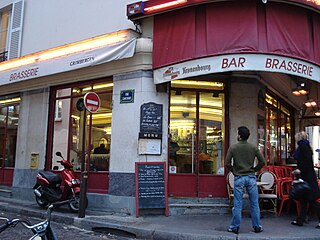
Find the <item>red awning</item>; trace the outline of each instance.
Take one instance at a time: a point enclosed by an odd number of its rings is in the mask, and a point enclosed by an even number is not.
[[[283,3],[271,2],[267,4],[262,4],[257,1],[231,1],[229,2],[218,2],[190,7],[157,15],[154,18],[154,37],[153,66],[155,69],[174,64],[205,57],[232,54],[246,53],[279,55],[305,61],[313,64],[320,65],[320,43],[320,31],[318,27],[320,24],[320,16],[310,10],[296,6]]]

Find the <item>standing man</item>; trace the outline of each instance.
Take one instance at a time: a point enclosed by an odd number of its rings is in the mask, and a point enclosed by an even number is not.
[[[232,209],[232,213],[233,215],[231,224],[229,228],[228,227],[228,232],[232,232],[238,235],[241,222],[242,214],[243,195],[245,188],[249,196],[252,226],[255,233],[259,233],[264,230],[260,224],[260,210],[258,200],[258,188],[257,188],[255,172],[257,172],[267,163],[259,150],[257,146],[247,142],[250,135],[250,132],[248,128],[244,126],[238,127],[238,138],[237,136],[238,143],[234,144],[229,148],[226,159],[226,168],[234,174],[234,206]],[[257,166],[254,166],[256,157],[258,160]]]

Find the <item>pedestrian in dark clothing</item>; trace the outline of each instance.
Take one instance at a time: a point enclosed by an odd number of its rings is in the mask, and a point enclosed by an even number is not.
[[[241,222],[242,207],[243,201],[243,196],[245,189],[249,195],[251,215],[252,226],[255,233],[259,233],[264,230],[260,224],[260,210],[258,200],[258,190],[256,182],[256,177],[255,173],[259,171],[267,163],[256,145],[246,142],[250,135],[250,130],[246,127],[243,126],[238,128],[238,143],[232,145],[228,150],[226,158],[226,168],[234,174],[234,206],[232,209],[232,221],[230,227],[228,228],[228,232],[232,232],[238,234]],[[256,159],[258,159],[258,163],[255,167],[254,164]]]
[[[300,199],[300,216],[298,216],[297,220],[291,222],[291,224],[299,226],[303,226],[303,224],[306,220],[307,216],[308,204],[314,208],[317,213],[319,222],[316,228],[320,228],[320,205],[317,201],[320,197],[320,193],[317,180],[316,174],[314,170],[312,155],[313,155],[311,146],[307,138],[307,134],[303,131],[295,134],[295,139],[298,145],[296,152],[294,154],[294,158],[297,162],[297,167],[300,171],[300,176],[302,180],[308,183],[311,189],[304,197]]]

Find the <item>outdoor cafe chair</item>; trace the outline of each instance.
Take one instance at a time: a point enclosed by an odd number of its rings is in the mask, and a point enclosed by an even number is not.
[[[234,199],[234,174],[231,172],[230,171],[227,175],[227,187],[229,203],[229,208],[231,209],[233,205]],[[248,199],[249,197],[249,196],[246,192],[243,194],[243,198],[244,198]]]
[[[285,180],[281,182],[280,187],[280,196],[279,196],[281,203],[280,201],[280,206],[278,214],[278,216],[280,216],[284,205],[287,201],[287,213],[288,213],[292,202],[295,202],[297,210],[297,213],[299,217],[300,211],[300,205],[299,201],[293,200],[292,201],[289,197],[289,193],[292,186],[292,180]]]
[[[278,198],[277,191],[277,178],[275,174],[269,171],[263,171],[258,177],[259,182],[267,183],[260,186],[259,200],[260,206],[262,211],[269,211],[273,212],[277,215],[277,202]],[[271,204],[272,208],[270,209],[265,209],[262,207],[264,202],[267,202]]]

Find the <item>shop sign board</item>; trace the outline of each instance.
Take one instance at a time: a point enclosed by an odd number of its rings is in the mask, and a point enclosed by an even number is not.
[[[296,59],[274,55],[258,54],[232,54],[228,55],[215,56],[193,60],[168,66],[154,70],[154,78],[155,84],[159,84],[177,79],[182,79],[197,76],[215,73],[237,71],[260,71],[275,72],[289,74],[320,82],[320,67],[314,64]]]
[[[89,112],[94,113],[98,111],[100,107],[101,103],[101,101],[98,95],[94,92],[89,92],[85,94],[84,99],[84,103],[85,107]]]
[[[161,104],[157,104],[153,102],[147,102],[149,103],[142,104],[140,110],[140,132],[143,133],[162,133],[162,127],[163,109],[163,105]]]
[[[140,209],[165,209],[165,215],[168,216],[168,201],[167,196],[166,173],[166,166],[165,162],[136,162],[135,166],[136,194],[136,215],[138,218]]]
[[[29,57],[33,62],[29,64],[20,64],[22,65],[14,68],[8,68],[8,70],[0,70],[0,85],[4,85],[36,78],[43,77],[55,74],[74,70],[91,66],[94,66],[120,59],[129,58],[133,56],[135,49],[137,40],[134,38],[127,41],[114,44],[94,49],[59,57],[53,59],[40,61],[37,60],[36,57],[32,58],[33,55],[28,55],[24,57]],[[0,63],[3,68],[6,64],[10,65],[12,61],[7,61]],[[15,59],[14,61],[19,61],[19,59]]]

